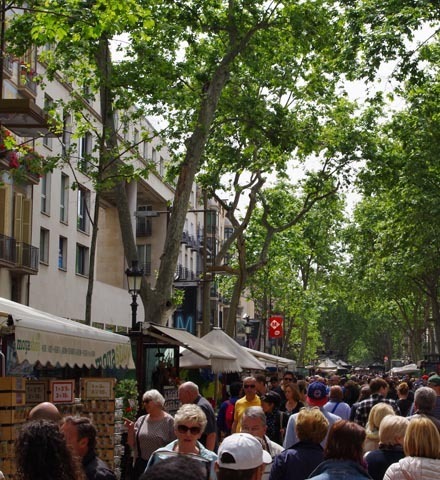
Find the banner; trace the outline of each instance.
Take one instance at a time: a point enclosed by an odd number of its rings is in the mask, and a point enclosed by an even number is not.
[[[283,317],[281,316],[275,315],[277,316],[271,316],[268,323],[269,329],[269,338],[271,339],[282,338],[283,336]]]

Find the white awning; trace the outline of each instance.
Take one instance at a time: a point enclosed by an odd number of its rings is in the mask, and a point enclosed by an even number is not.
[[[289,370],[296,370],[296,364],[295,360],[277,356],[264,352],[259,351],[245,347],[241,347],[244,349],[266,365],[266,367],[270,367],[285,368]]]
[[[227,335],[224,331],[219,328],[215,328],[202,338],[203,341],[209,345],[211,350],[213,345],[224,353],[232,356],[236,359],[237,367],[235,370],[230,370],[230,371],[253,370],[265,370],[265,365],[247,352],[232,338]],[[201,352],[192,350],[194,352],[183,352],[180,361],[180,365],[184,368],[195,368],[212,367],[209,362],[201,358]],[[222,370],[225,372],[228,370]]]
[[[240,366],[235,355],[230,352],[226,351],[218,345],[213,346],[213,344],[193,335],[184,329],[171,328],[152,324],[145,324],[143,332],[161,340],[167,340],[187,349],[184,356],[180,357],[180,366],[184,368],[201,368],[210,367],[213,373],[240,371]],[[187,356],[192,357],[194,361],[188,365],[184,360]]]
[[[15,345],[18,362],[28,361],[31,365],[38,362],[42,364],[78,366],[112,368],[135,368],[132,355],[131,343],[128,337],[99,329],[41,311],[0,297],[0,332],[5,333],[10,332],[15,334]],[[8,315],[12,316],[13,326],[7,327],[6,323]]]

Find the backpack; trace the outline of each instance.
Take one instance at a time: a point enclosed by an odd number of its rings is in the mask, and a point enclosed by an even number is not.
[[[231,430],[234,419],[235,404],[228,400],[228,402],[225,413],[225,423],[228,430]]]

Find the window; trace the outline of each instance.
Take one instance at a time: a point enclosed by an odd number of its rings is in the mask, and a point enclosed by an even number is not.
[[[49,95],[45,94],[44,97],[44,110],[45,112],[49,112],[54,109],[54,102],[53,100]],[[43,136],[43,145],[47,148],[51,150],[53,146],[53,138],[49,136],[45,136],[44,138]]]
[[[40,231],[40,263],[49,264],[49,230],[45,229],[46,228],[41,228]]]
[[[71,142],[72,126],[72,118],[70,114],[68,112],[64,112],[63,117],[63,135],[62,139],[63,143],[63,154],[66,155],[70,155]]]
[[[217,228],[216,229],[217,221],[217,213],[215,210],[211,210],[207,212],[206,212],[207,232],[211,234],[216,234]]]
[[[155,165],[156,164],[157,158],[157,153],[155,149],[153,147],[152,149],[152,161]]]
[[[159,175],[163,177],[164,176],[165,168],[165,164],[164,160],[162,156],[160,156],[159,166],[158,167]]]
[[[90,191],[81,186],[78,188],[77,211],[77,229],[85,233],[89,233],[89,217],[90,195]]]
[[[66,174],[62,173],[61,175],[61,179],[60,202],[60,221],[67,224],[68,220],[68,211],[69,189],[69,178]]]
[[[138,245],[137,247],[139,263],[139,268],[143,269],[144,273],[144,275],[151,275],[151,246],[150,244],[146,244],[144,245]]]
[[[67,238],[60,236],[59,238],[59,242],[58,263],[58,268],[65,271],[67,270]]]
[[[144,141],[143,144],[143,153],[142,155],[145,160],[149,159],[148,158],[148,152],[149,146],[148,142]]]
[[[87,276],[89,271],[89,248],[77,243],[76,250],[76,273],[80,275]]]
[[[139,130],[135,128],[133,132],[133,143],[134,149],[135,151],[139,151]]]
[[[40,183],[41,189],[41,205],[40,209],[42,213],[49,215],[50,211],[50,193],[51,177],[49,171],[42,176]]]
[[[86,172],[90,169],[91,164],[92,144],[92,136],[89,132],[79,139],[78,144],[78,166],[81,171]]]

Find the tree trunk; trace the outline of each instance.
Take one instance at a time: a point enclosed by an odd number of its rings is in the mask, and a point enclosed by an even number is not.
[[[93,217],[92,228],[92,234],[90,248],[89,268],[88,277],[88,285],[87,289],[86,298],[85,321],[86,325],[91,325],[92,323],[91,311],[92,307],[92,302],[93,290],[95,278],[95,263],[96,253],[97,239],[99,228],[99,212],[100,194],[96,193],[95,197],[95,201]]]

